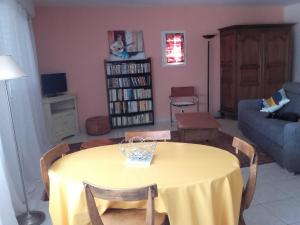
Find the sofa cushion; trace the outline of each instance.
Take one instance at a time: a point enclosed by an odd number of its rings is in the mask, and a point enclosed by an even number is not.
[[[286,92],[287,97],[290,99],[290,103],[284,106],[280,111],[281,112],[294,112],[300,115],[300,83],[294,82],[290,82],[292,83],[286,83],[284,86],[284,88]]]
[[[276,143],[281,146],[283,146],[283,140],[284,126],[289,122],[276,119],[274,119],[266,118],[267,113],[263,113],[256,110],[248,110],[240,114],[240,116],[239,120],[240,120],[247,124],[261,134],[261,138],[268,138]]]
[[[284,129],[285,125],[289,122],[285,121],[276,119],[266,119],[262,128],[262,131],[264,135],[272,140],[279,145],[282,146],[284,145]]]

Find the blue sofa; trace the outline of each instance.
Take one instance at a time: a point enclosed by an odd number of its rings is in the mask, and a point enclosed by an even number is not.
[[[250,100],[243,100],[239,102],[238,111],[238,122],[239,128],[245,136],[255,143],[260,149],[268,154],[283,167],[292,172],[299,173],[300,171],[300,122],[292,122],[275,119],[266,118],[267,113],[259,112],[261,100],[257,99],[252,99]],[[291,101],[280,110],[282,112],[294,112],[300,115],[300,83],[293,82],[287,83],[283,86],[287,96]]]

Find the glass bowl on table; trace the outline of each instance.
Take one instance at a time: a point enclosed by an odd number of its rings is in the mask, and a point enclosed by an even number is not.
[[[119,149],[126,158],[126,164],[132,166],[142,166],[146,167],[150,166],[152,160],[154,155],[154,152],[156,148],[157,142],[150,138],[145,139],[140,137],[133,137],[127,142],[126,143],[124,139],[119,145]]]

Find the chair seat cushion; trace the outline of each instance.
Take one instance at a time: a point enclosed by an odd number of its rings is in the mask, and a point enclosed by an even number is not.
[[[103,220],[104,225],[142,225],[146,224],[146,210],[140,209],[109,209],[101,216],[102,222]],[[155,213],[155,225],[163,225],[166,219],[166,215],[164,214],[159,213]]]
[[[195,105],[195,103],[194,102],[184,101],[178,101],[176,102],[175,102],[170,103],[174,106],[184,106]]]

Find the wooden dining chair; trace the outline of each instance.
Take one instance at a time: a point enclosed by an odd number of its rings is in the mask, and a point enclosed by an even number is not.
[[[250,205],[254,195],[255,190],[257,173],[258,157],[255,150],[253,146],[242,140],[236,137],[234,137],[232,145],[236,149],[236,153],[237,155],[239,151],[246,155],[249,159],[250,160],[249,171],[249,177],[247,181],[246,185],[243,190],[240,211],[239,221],[239,225],[245,225],[245,220],[244,222],[243,214],[244,210],[249,208]]]
[[[84,182],[86,198],[88,210],[92,225],[138,225],[142,224],[151,225],[168,225],[167,215],[155,212],[154,202],[154,198],[158,196],[157,185],[155,184],[143,187],[132,189],[109,189],[95,186],[86,182]],[[95,203],[95,198],[114,201],[140,201],[147,200],[147,206],[146,210],[142,209],[108,209],[104,214],[100,216],[97,207]]]
[[[43,181],[44,185],[45,191],[43,198],[43,200],[48,200],[49,196],[49,185],[50,183],[48,174],[48,170],[53,163],[64,155],[68,154],[70,151],[69,145],[65,143],[62,143],[57,145],[48,151],[44,154],[43,155],[40,160],[40,168]]]
[[[184,87],[171,87],[171,95],[169,96],[170,102],[170,121],[172,125],[173,120],[172,116],[173,112],[173,107],[177,107],[181,109],[183,112],[183,107],[191,106],[196,105],[197,107],[197,112],[199,112],[199,100],[195,90],[195,87],[191,86],[188,86]]]
[[[80,147],[81,150],[91,148],[102,146],[115,144],[115,142],[110,139],[96,139],[94,140],[89,140],[85,142],[82,143]]]
[[[171,140],[171,134],[170,130],[160,130],[158,131],[145,131],[129,132],[125,132],[125,141],[129,141],[132,137],[140,137],[145,139],[146,138],[150,138],[154,140],[160,141],[164,141]]]

